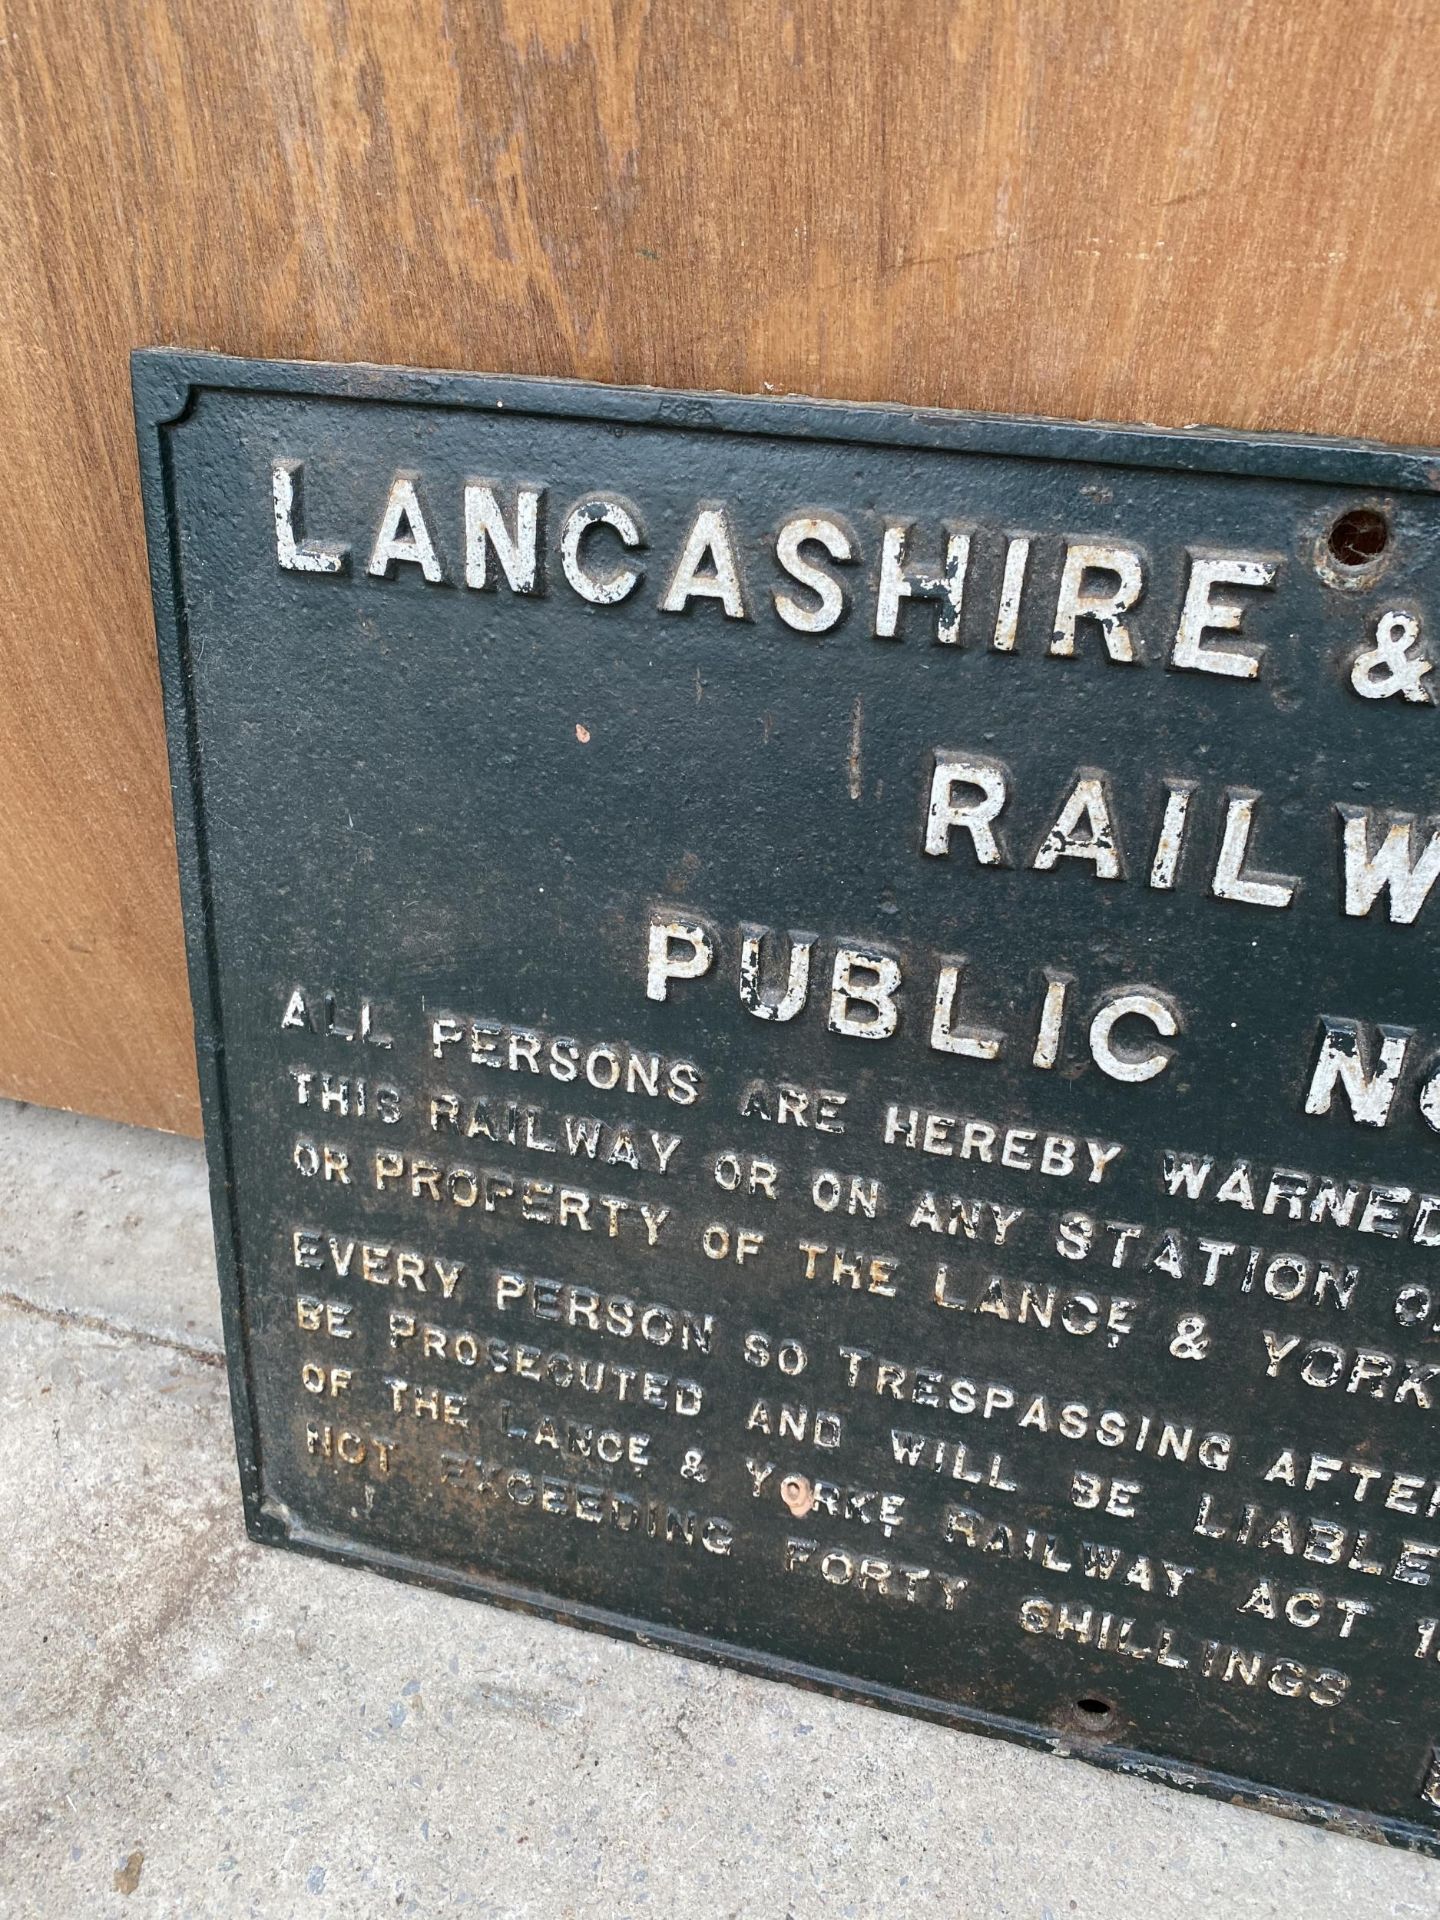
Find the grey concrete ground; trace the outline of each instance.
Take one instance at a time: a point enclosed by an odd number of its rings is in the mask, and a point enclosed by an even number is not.
[[[0,1102],[0,1913],[7,1918],[309,1915],[642,1916],[1029,1916],[1033,1920],[1164,1920],[1164,1916],[1432,1916],[1440,1912],[1440,1865],[1089,1769],[248,1545],[240,1526],[201,1156],[192,1144]]]

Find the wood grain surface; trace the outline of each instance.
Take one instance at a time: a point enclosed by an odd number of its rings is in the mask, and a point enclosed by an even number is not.
[[[1431,0],[848,0],[789,6],[750,0],[103,0],[0,0],[0,392],[6,464],[20,491],[0,560],[0,1092],[188,1131],[198,1120],[125,356],[134,344],[168,343],[257,355],[379,361],[1179,424],[1199,422],[1440,442],[1440,137],[1440,7]]]

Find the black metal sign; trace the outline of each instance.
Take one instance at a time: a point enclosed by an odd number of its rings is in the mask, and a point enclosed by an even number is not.
[[[1321,442],[1153,432],[389,371],[261,364],[160,352],[136,358],[137,403],[243,1493],[254,1536],[1413,1844],[1440,1836],[1440,1027],[1433,991],[1440,849],[1436,781],[1437,457]]]

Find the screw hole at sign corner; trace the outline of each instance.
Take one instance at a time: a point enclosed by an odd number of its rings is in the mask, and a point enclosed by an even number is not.
[[[1077,1699],[1075,1703],[1076,1710],[1084,1723],[1097,1728],[1106,1724],[1114,1717],[1115,1709],[1112,1702],[1098,1695],[1088,1694]]]
[[[1372,566],[1383,556],[1390,542],[1391,530],[1386,516],[1377,508],[1358,506],[1346,510],[1332,523],[1326,542],[1330,557],[1337,565],[1354,570]]]

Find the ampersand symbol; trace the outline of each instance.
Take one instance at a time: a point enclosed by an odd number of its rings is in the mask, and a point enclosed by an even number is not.
[[[693,1448],[686,1451],[680,1470],[682,1477],[701,1483],[708,1481],[709,1470],[703,1451],[697,1448]]]
[[[1359,696],[1373,701],[1399,696],[1410,703],[1432,704],[1431,692],[1421,683],[1434,666],[1421,644],[1420,622],[1415,616],[1392,610],[1381,615],[1375,627],[1374,647],[1357,655],[1351,669],[1351,685]]]
[[[1179,1317],[1169,1349],[1172,1357],[1187,1360],[1203,1360],[1208,1353],[1211,1342],[1205,1318],[1197,1314],[1189,1314]]]

